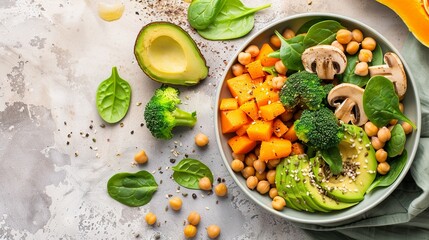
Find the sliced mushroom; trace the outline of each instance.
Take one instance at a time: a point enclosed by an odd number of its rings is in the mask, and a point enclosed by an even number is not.
[[[321,79],[331,80],[334,79],[335,74],[339,74],[343,73],[347,65],[347,59],[344,53],[336,47],[329,45],[320,45],[308,48],[303,52],[301,59],[304,67],[306,71],[313,73],[317,73],[318,77]]]
[[[373,76],[380,75],[385,77],[392,81],[395,87],[396,92],[399,98],[399,99],[403,99],[404,96],[407,89],[407,80],[404,68],[402,63],[400,59],[396,54],[391,52],[387,52],[384,56],[384,60],[387,65],[383,65],[373,66],[369,67],[369,73],[371,77]]]
[[[336,108],[335,113],[336,117],[345,123],[349,123],[350,122],[355,125],[360,126],[366,123],[368,119],[364,111],[363,104],[363,97],[364,89],[356,85],[347,83],[343,83],[334,87],[329,93],[327,99],[329,104]]]

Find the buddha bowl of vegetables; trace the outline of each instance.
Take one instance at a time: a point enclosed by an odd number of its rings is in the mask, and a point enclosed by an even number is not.
[[[218,145],[225,165],[238,186],[256,203],[274,214],[295,222],[325,225],[356,220],[365,212],[378,205],[391,194],[408,172],[414,158],[420,134],[420,103],[412,76],[398,51],[381,35],[369,27],[355,20],[340,15],[311,13],[292,16],[270,24],[245,42],[226,67],[223,79],[217,90],[215,121]]]

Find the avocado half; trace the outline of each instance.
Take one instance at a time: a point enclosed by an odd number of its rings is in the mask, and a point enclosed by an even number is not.
[[[166,22],[153,22],[143,27],[139,33],[135,42],[134,53],[138,63],[145,74],[155,81],[162,83],[177,85],[183,85],[188,86],[198,84],[201,80],[206,78],[208,74],[208,68],[204,57],[194,41],[187,32],[180,27],[172,23]]]

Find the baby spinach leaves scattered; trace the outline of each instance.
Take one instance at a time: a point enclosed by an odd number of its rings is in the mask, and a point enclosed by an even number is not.
[[[367,193],[371,192],[374,189],[378,187],[384,187],[389,186],[394,183],[397,178],[400,174],[405,166],[407,162],[408,155],[406,150],[403,151],[402,155],[401,155],[394,158],[390,159],[389,164],[390,162],[390,168],[389,172],[385,175],[377,175],[376,179],[374,181],[370,186],[366,192]]]
[[[315,18],[310,20],[306,22],[296,31],[296,35],[303,34],[303,33],[307,33],[310,28],[311,27],[315,24],[328,19],[326,19],[321,17],[319,18]]]
[[[387,152],[389,157],[394,157],[401,154],[404,149],[406,141],[406,135],[404,131],[402,126],[400,124],[396,124],[393,128],[391,132],[391,136],[390,140],[386,143],[386,147],[385,148]]]
[[[193,25],[197,26],[197,32],[203,37],[210,40],[225,40],[238,38],[243,36],[250,32],[254,25],[254,15],[256,12],[271,6],[271,4],[267,4],[254,8],[247,7],[239,0],[228,0],[222,1],[223,3],[216,3],[220,0],[202,1],[198,1],[192,2],[190,7],[188,10],[188,19],[192,18]],[[210,9],[210,11],[206,10]],[[210,24],[206,23],[210,22]]]
[[[204,164],[198,160],[194,159],[186,158],[182,160],[176,165],[172,167],[173,172],[174,170],[173,176],[174,180],[180,185],[186,188],[193,189],[200,189],[198,183],[200,179],[204,177],[208,177],[213,184],[213,175],[210,169]]]
[[[322,157],[327,164],[328,164],[331,171],[334,175],[341,173],[342,169],[342,159],[339,148],[338,146],[335,146],[328,149],[322,150],[321,151]]]
[[[295,37],[287,40],[277,31],[275,31],[275,33],[280,39],[281,43],[281,47],[279,52],[280,54],[279,56],[283,63],[288,69],[293,70],[304,70],[303,64],[302,63],[301,56],[305,49],[303,45],[303,41],[305,37],[302,35],[295,36]],[[269,56],[272,57],[271,53]]]
[[[224,4],[228,0],[193,0],[188,9],[188,20],[191,26],[196,29],[204,29],[208,27],[214,21],[216,17],[222,9]]]
[[[130,105],[131,93],[131,88],[128,82],[121,78],[120,77],[116,67],[113,67],[111,76],[107,79],[100,83],[97,90],[96,97],[96,103],[97,109],[99,114],[103,120],[109,123],[115,123],[120,121],[126,115]]]
[[[108,194],[114,199],[126,205],[134,207],[142,206],[146,204],[151,200],[154,193],[157,190],[158,186],[152,174],[146,171],[140,171],[136,173],[120,173],[116,174],[109,179],[107,186]]]
[[[339,22],[332,20],[326,20],[317,23],[310,27],[303,41],[303,44],[305,48],[311,47],[311,46],[327,44],[329,45],[335,40],[337,31],[343,28],[344,28]]]
[[[364,92],[363,97],[363,104],[365,113],[370,121],[374,123],[376,126],[381,127],[387,125],[392,119],[396,119],[404,121],[410,124],[415,130],[416,125],[401,112],[399,108],[399,99],[395,91],[393,83],[388,79],[383,76],[374,76],[369,80]]]

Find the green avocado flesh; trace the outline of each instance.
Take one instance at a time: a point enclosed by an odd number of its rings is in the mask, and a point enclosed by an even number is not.
[[[353,206],[363,199],[367,188],[371,185],[375,177],[377,163],[375,159],[375,154],[368,138],[361,128],[353,125],[345,125],[345,137],[341,142],[339,147],[343,162],[343,171],[336,176],[331,174],[328,166],[319,153],[313,158],[309,160],[306,154],[290,156],[282,160],[276,169],[276,185],[278,192],[281,197],[285,198],[287,206],[295,210],[313,212],[326,212],[348,208]]]
[[[140,67],[150,78],[158,82],[169,84],[188,86],[198,84],[200,80],[205,79],[208,74],[208,69],[204,58],[193,39],[181,28],[174,24],[166,22],[154,22],[143,27],[136,39],[134,50],[135,56]]]

